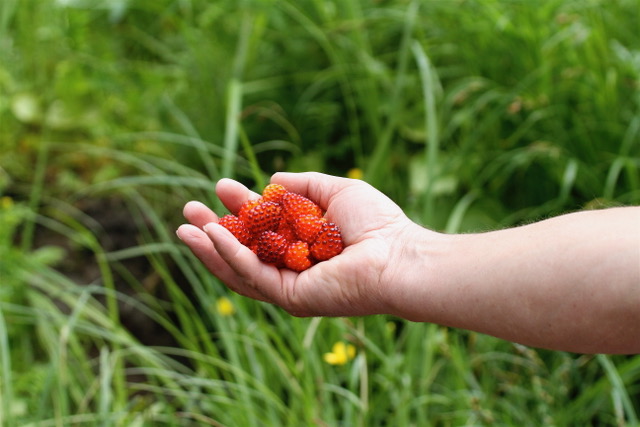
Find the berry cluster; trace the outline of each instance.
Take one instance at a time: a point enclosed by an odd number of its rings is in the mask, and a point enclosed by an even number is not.
[[[226,228],[237,238],[239,242],[252,249],[262,261],[280,267],[285,267],[298,272],[308,269],[315,263],[329,259],[342,252],[344,246],[339,227],[324,218],[322,209],[312,201],[301,195],[287,191],[284,187],[278,184],[269,184],[263,191],[261,198],[245,202],[236,215],[226,215],[219,219],[219,224]]]

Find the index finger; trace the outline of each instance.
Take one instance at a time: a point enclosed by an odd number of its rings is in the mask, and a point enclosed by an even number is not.
[[[228,178],[221,178],[216,185],[216,193],[224,205],[234,214],[236,214],[240,208],[242,204],[248,200],[253,200],[259,198],[260,195],[250,190],[245,186],[239,182]]]

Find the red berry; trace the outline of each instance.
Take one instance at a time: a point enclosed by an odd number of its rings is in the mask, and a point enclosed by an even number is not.
[[[323,261],[331,258],[342,252],[344,246],[341,238],[341,234],[339,228],[335,223],[327,222],[322,224],[322,228],[315,241],[311,246],[310,250],[313,257],[319,261]]]
[[[226,228],[243,244],[249,247],[263,262],[272,264],[279,268],[284,267],[300,272],[310,268],[315,262],[327,260],[342,252],[344,247],[338,226],[323,219],[323,211],[316,203],[301,195],[289,192],[280,184],[270,184],[263,190],[262,197],[245,202],[240,208],[236,216],[228,214],[220,219],[219,223]]]
[[[261,203],[262,203],[262,199],[260,197],[259,199],[249,200],[243,203],[240,208],[237,214],[238,217],[242,219],[245,217],[247,212],[252,208],[256,206]]]
[[[282,203],[285,219],[292,224],[294,223],[296,218],[307,215],[311,215],[317,217],[323,217],[322,209],[316,204],[304,196],[294,193],[289,192],[283,195]]]
[[[242,221],[237,217],[233,215],[226,215],[219,219],[219,224],[224,227],[232,233],[238,240],[238,241],[244,245],[249,245],[252,239],[252,237]]]
[[[310,253],[308,243],[301,241],[291,243],[287,248],[284,257],[284,263],[287,268],[299,272],[303,271],[311,267],[312,263],[309,257]]]
[[[257,255],[263,262],[277,265],[281,264],[288,244],[287,240],[282,236],[272,231],[264,231],[257,241]]]
[[[249,206],[245,209],[241,208],[239,213],[239,217],[252,235],[256,236],[265,231],[276,231],[280,223],[282,208],[277,203],[261,201],[259,203]]]
[[[264,189],[262,193],[262,197],[264,201],[269,201],[280,204],[282,202],[282,198],[287,191],[284,186],[277,184],[268,184]]]
[[[305,215],[297,218],[293,223],[293,229],[299,240],[309,243],[313,243],[318,235],[322,228],[322,224],[326,223],[326,219],[317,217],[312,215]]]
[[[290,224],[287,221],[281,220],[280,224],[276,232],[284,237],[285,237],[288,242],[294,242],[298,240],[299,240],[294,230]]]

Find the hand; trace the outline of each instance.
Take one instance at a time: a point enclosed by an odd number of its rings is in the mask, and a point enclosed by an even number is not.
[[[300,273],[262,263],[250,249],[240,244],[232,234],[218,224],[218,216],[202,203],[189,201],[184,208],[184,215],[191,225],[181,225],[176,233],[209,270],[235,292],[256,299],[276,304],[295,316],[351,316],[392,312],[389,285],[401,267],[398,261],[405,249],[404,245],[423,229],[408,219],[401,209],[383,194],[363,181],[335,177],[318,173],[276,173],[270,182],[283,185],[290,191],[306,196],[326,210],[326,217],[340,226],[345,247],[341,254],[327,261],[319,263]],[[217,184],[216,191],[223,204],[234,214],[246,200],[260,197],[238,182],[223,178]]]

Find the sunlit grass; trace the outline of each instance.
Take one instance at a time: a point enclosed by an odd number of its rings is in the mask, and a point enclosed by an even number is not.
[[[182,205],[193,198],[223,210],[213,191],[216,179],[229,176],[260,189],[274,170],[315,170],[341,175],[358,173],[393,198],[418,222],[451,233],[512,225],[569,210],[640,202],[640,112],[637,22],[637,0],[621,0],[604,5],[596,1],[356,1],[159,1],[119,7],[109,2],[0,2],[0,141],[0,418],[2,426],[120,425],[124,426],[241,425],[637,425],[640,372],[639,357],[584,356],[535,350],[485,336],[381,316],[359,319],[296,319],[276,308],[231,294],[174,237]],[[107,251],[97,237],[96,224],[76,207],[76,202],[112,195],[122,198],[140,236],[138,245]],[[65,254],[60,247],[34,248],[34,238],[42,228],[70,240],[72,249],[92,259],[99,273],[95,283],[77,283],[54,269]],[[146,346],[121,323],[122,311],[133,311],[171,339],[174,345]],[[153,292],[143,278],[125,270],[125,261],[144,257],[152,268]],[[122,275],[127,289],[119,288],[114,277]]]

